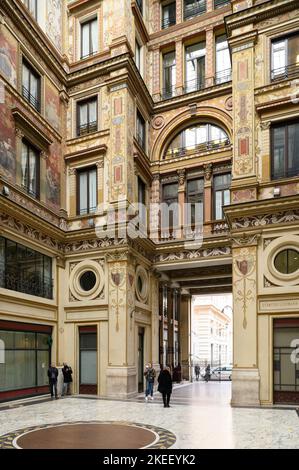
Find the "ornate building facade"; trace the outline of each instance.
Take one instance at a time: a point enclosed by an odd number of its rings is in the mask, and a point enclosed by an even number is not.
[[[299,2],[283,0],[181,0],[171,1],[149,0],[1,0],[0,11],[0,399],[46,392],[48,362],[68,362],[74,369],[74,392],[126,397],[143,390],[143,363],[181,365],[184,378],[188,378],[190,359],[190,310],[192,294],[234,292],[234,366],[232,378],[232,404],[256,405],[298,401],[299,374],[293,346],[299,335],[299,199],[298,84],[299,60],[298,21]],[[175,202],[181,209],[165,230],[159,203],[168,207]],[[197,206],[202,216],[201,238],[194,240]],[[187,202],[191,212],[186,224],[184,209]]]

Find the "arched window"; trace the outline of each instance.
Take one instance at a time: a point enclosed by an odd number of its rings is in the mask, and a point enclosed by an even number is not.
[[[223,129],[216,125],[205,123],[201,123],[189,127],[181,131],[172,141],[165,153],[165,158],[169,158],[186,155],[195,151],[205,151],[227,146],[230,142],[228,135]]]

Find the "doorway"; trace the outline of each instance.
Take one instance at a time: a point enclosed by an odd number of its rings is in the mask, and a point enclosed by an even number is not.
[[[144,374],[143,376],[144,370],[144,328],[139,327],[138,330],[138,392],[141,393],[144,391]]]
[[[298,352],[296,355],[299,341],[299,319],[286,318],[274,320],[274,330],[273,369],[274,403],[295,404],[299,404],[299,369]]]
[[[96,395],[97,393],[97,331],[96,327],[81,327],[79,331],[80,358],[79,359],[79,394],[85,394]]]

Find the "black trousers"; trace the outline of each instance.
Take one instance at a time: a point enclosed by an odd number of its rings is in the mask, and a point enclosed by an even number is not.
[[[164,406],[165,406],[169,405],[171,393],[164,393],[162,394],[163,398]]]
[[[52,398],[54,395],[55,392],[55,397],[57,397],[57,381],[55,381],[51,379],[50,379],[49,383],[50,391]]]

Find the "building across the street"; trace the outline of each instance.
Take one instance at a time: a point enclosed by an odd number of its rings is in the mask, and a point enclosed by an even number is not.
[[[197,363],[201,366],[205,366],[209,364],[213,367],[232,364],[232,337],[231,318],[223,311],[213,305],[206,304],[193,305],[192,320],[192,360],[193,364]]]
[[[47,371],[50,361],[60,367],[66,361],[73,369],[73,393],[115,397],[132,397],[144,388],[143,364],[180,366],[184,379],[189,379],[191,351],[191,301],[193,296],[233,293],[233,346],[232,405],[252,405],[299,402],[299,215],[299,0],[43,0],[1,0],[0,5],[0,400],[47,393]]]

